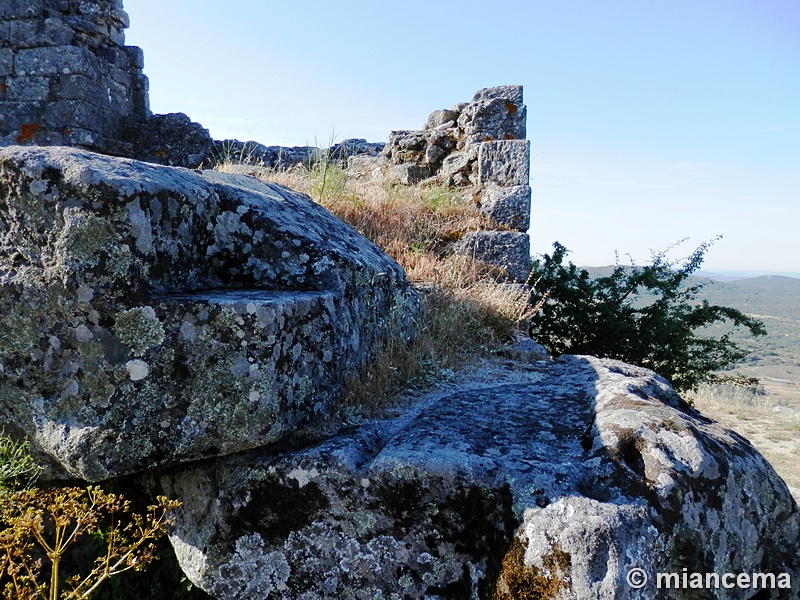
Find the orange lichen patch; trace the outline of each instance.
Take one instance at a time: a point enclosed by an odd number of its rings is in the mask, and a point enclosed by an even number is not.
[[[504,139],[508,140],[512,140],[516,138],[513,135],[509,134],[505,134]]]
[[[8,91],[8,87],[6,83],[2,83],[1,85],[0,83],[0,94],[5,95],[6,95]]]
[[[518,109],[517,105],[509,101],[505,101],[505,107],[509,114],[510,115],[512,115],[516,113]]]
[[[37,139],[39,134],[41,131],[41,127],[35,123],[22,124],[20,128],[20,132],[15,140],[21,144],[28,143]]]
[[[553,544],[551,552],[543,558],[543,570],[533,566],[526,566],[524,562],[525,548],[519,539],[515,537],[509,550],[503,560],[501,570],[493,596],[493,600],[517,600],[525,598],[546,600],[556,598],[562,591],[571,587],[571,556],[563,551],[558,543]]]
[[[157,150],[156,153],[159,157],[166,157],[168,153],[166,149],[161,148]]]
[[[485,136],[482,141],[484,142],[493,141],[497,139],[491,136]]]

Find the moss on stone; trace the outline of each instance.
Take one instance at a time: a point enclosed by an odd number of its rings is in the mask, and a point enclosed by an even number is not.
[[[38,344],[41,335],[38,330],[36,312],[30,304],[19,303],[12,307],[9,313],[0,315],[0,342],[3,356],[23,354],[29,351]]]
[[[86,374],[83,379],[82,383],[88,394],[91,405],[99,409],[104,409],[109,407],[111,399],[115,390],[114,386],[110,384],[108,375],[104,370],[98,366],[92,369],[88,369]]]
[[[65,224],[56,245],[61,261],[79,264],[86,266],[97,264],[102,253],[107,254],[112,246],[119,241],[119,236],[108,221],[104,218],[89,214],[73,209],[64,212]]]

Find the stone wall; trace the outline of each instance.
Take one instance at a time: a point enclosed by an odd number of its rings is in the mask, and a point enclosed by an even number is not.
[[[504,268],[510,280],[523,281],[528,277],[530,258],[530,241],[527,231],[530,225],[531,189],[529,185],[529,143],[526,139],[526,107],[523,103],[523,86],[500,86],[477,91],[471,102],[432,112],[421,131],[393,131],[379,159],[383,177],[406,184],[432,179],[451,186],[461,187],[493,225],[492,229],[468,233],[461,241],[458,250]]]
[[[113,154],[132,154],[132,145],[124,140],[126,128],[145,122],[149,115],[148,84],[143,72],[143,54],[139,48],[124,46],[124,30],[130,23],[120,0],[3,0],[0,4],[0,145],[66,145],[83,147]]]

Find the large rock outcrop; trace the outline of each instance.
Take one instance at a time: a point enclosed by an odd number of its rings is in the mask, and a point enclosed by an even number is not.
[[[323,416],[345,377],[367,359],[386,335],[410,338],[420,303],[399,266],[376,247],[303,195],[245,176],[162,167],[70,148],[0,148],[0,348],[0,417],[60,463],[70,475],[93,481],[150,468],[250,449],[279,440],[301,423]]]
[[[746,440],[701,416],[680,399],[663,379],[644,369],[587,357],[565,357],[557,362],[504,363],[470,376],[469,383],[442,387],[394,418],[371,422],[312,443],[307,436],[280,446],[176,469],[154,476],[159,490],[184,502],[171,538],[182,566],[192,581],[219,599],[258,598],[305,600],[325,598],[447,599],[488,598],[507,600],[525,598],[640,599],[693,597],[690,591],[656,589],[656,573],[775,573],[790,577],[793,588],[778,590],[778,597],[798,597],[800,514],[784,483]],[[754,590],[716,589],[703,598],[750,598]],[[625,578],[632,568],[642,568],[652,579],[637,590]]]

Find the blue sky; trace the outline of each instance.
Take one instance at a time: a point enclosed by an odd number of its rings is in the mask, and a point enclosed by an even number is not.
[[[578,264],[603,265],[632,256],[639,264],[683,238],[690,238],[670,255],[677,259],[718,234],[724,237],[708,252],[704,270],[800,274],[800,2],[789,0],[496,1],[491,5],[463,0],[384,2],[307,0],[301,3],[245,0],[126,0],[131,22],[126,41],[143,48],[153,113],[184,112],[207,127],[215,138],[253,139],[269,145],[326,145],[332,134],[384,142],[392,129],[420,129],[431,111],[469,100],[476,89],[503,84],[524,84],[532,155],[532,250],[546,253],[556,239],[573,251],[570,258]]]

